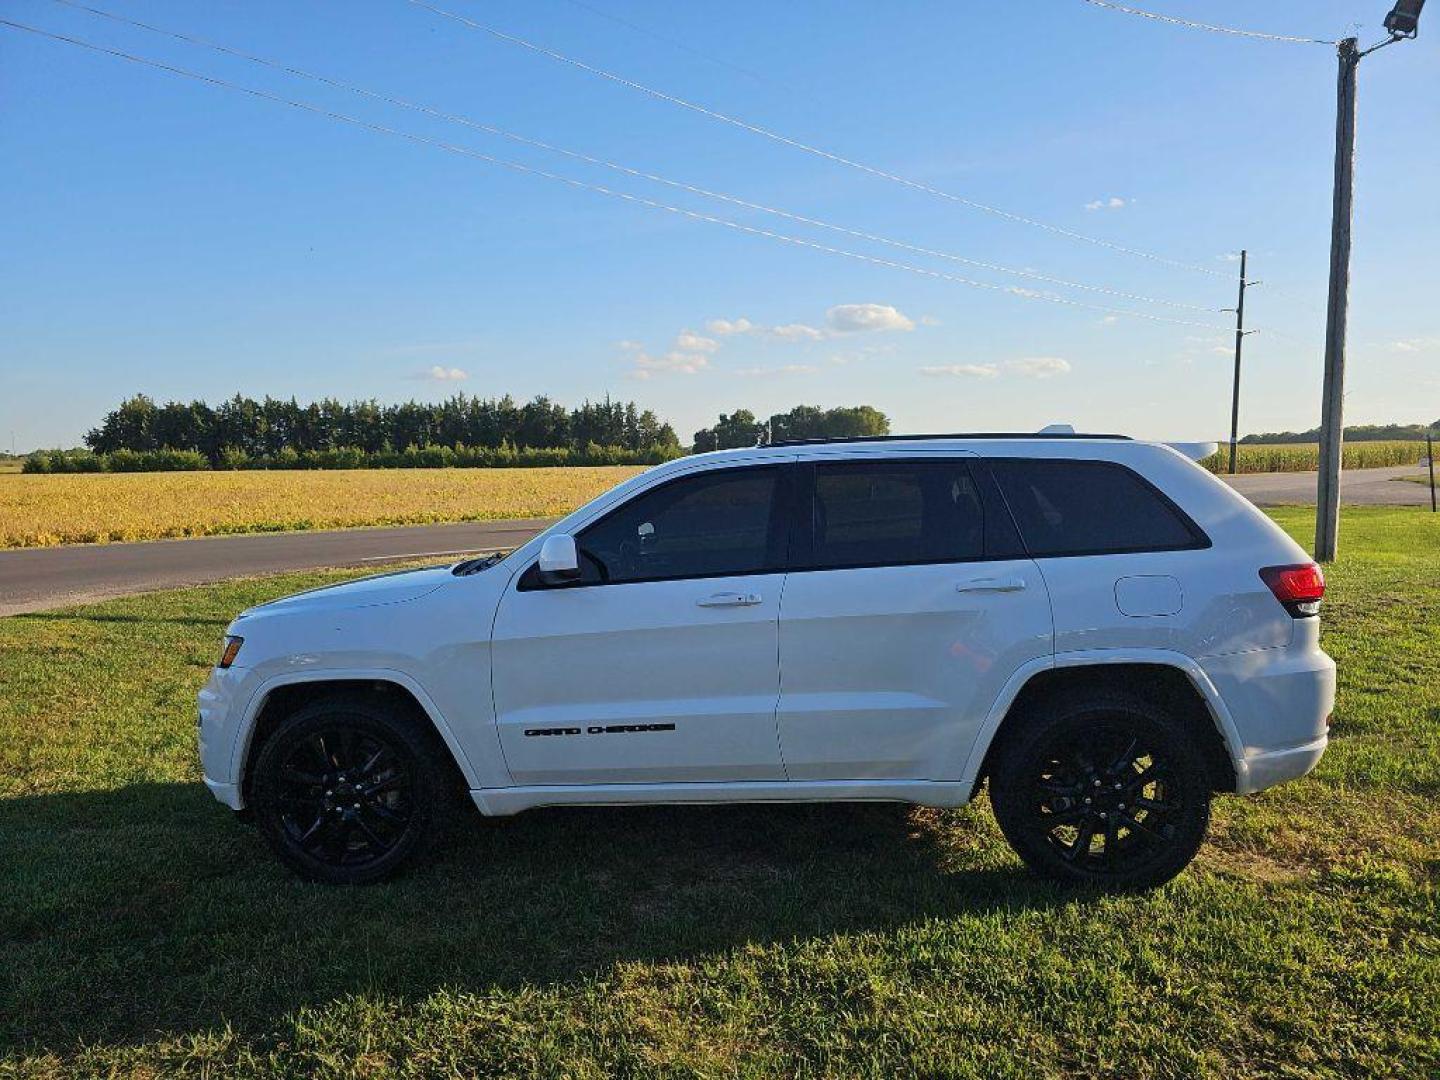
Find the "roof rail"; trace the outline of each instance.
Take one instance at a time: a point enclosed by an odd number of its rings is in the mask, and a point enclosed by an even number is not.
[[[1130,436],[1120,434],[1057,432],[964,432],[841,437],[825,437],[779,440],[764,445],[781,447],[835,443],[869,443],[903,441],[965,440],[1029,440],[1033,439],[1054,440],[1105,440],[1130,441]]]

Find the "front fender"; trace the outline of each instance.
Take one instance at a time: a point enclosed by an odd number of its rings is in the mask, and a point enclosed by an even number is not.
[[[381,682],[398,686],[411,695],[433,725],[450,752],[471,789],[508,784],[508,775],[491,763],[500,761],[497,746],[495,755],[475,755],[468,753],[461,736],[420,682],[404,671],[385,667],[356,667],[320,669],[272,675],[255,685],[241,707],[233,731],[228,770],[236,792],[234,809],[243,807],[243,772],[259,717],[267,700],[279,688],[300,684],[332,682]]]

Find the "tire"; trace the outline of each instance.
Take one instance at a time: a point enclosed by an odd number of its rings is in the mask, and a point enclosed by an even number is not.
[[[389,878],[415,862],[441,840],[458,809],[457,786],[446,748],[428,727],[397,707],[362,696],[338,695],[310,703],[289,716],[262,745],[255,761],[252,797],[256,823],[280,862],[305,879],[337,885],[361,885]]]
[[[1013,849],[1033,871],[1060,882],[1119,890],[1150,889],[1169,881],[1190,863],[1204,839],[1209,821],[1211,790],[1203,757],[1191,731],[1163,709],[1140,698],[1113,692],[1096,692],[1050,699],[1029,712],[1002,746],[991,772],[992,802],[1000,828]]]

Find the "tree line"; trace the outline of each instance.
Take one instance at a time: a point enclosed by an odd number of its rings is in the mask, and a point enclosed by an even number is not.
[[[234,397],[215,406],[202,401],[157,403],[145,395],[134,395],[109,413],[84,438],[90,452],[104,459],[120,453],[123,462],[136,456],[177,467],[239,468],[254,464],[263,467],[355,467],[366,463],[405,464],[404,457],[444,464],[442,449],[468,464],[508,457],[567,462],[569,458],[660,460],[681,453],[673,427],[634,403],[603,400],[568,409],[542,395],[522,405],[511,397],[485,398],[460,393],[436,404],[411,401],[387,406],[373,400],[344,402],[331,398],[303,405],[294,399]]]
[[[890,423],[885,414],[870,406],[837,407],[830,409],[802,405],[760,421],[750,410],[740,409],[730,414],[720,414],[716,424],[695,432],[693,438],[693,452],[757,446],[795,439],[840,438],[885,435],[890,433]]]
[[[1433,436],[1440,432],[1440,418],[1429,424],[1408,424],[1363,425],[1345,426],[1342,438],[1346,441],[1374,441],[1423,440],[1428,432]],[[1246,435],[1240,439],[1241,444],[1318,443],[1321,430],[1317,427],[1303,432],[1272,432]]]
[[[203,401],[158,403],[144,394],[125,399],[85,436],[86,449],[35,452],[25,459],[24,470],[35,473],[175,471],[214,469],[294,469],[404,468],[656,464],[684,453],[672,426],[632,402],[588,401],[570,410],[542,395],[522,405],[509,396],[481,399],[460,393],[438,403],[323,400],[302,405],[295,399],[234,397],[213,406]],[[870,406],[823,408],[802,405],[762,420],[745,408],[719,416],[716,423],[695,433],[693,452],[760,445],[790,439],[847,437],[889,434],[889,418]]]

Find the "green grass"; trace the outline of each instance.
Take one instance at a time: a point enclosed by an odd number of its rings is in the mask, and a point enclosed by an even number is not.
[[[1111,897],[1063,892],[1028,877],[1005,847],[985,803],[946,813],[888,805],[541,811],[475,826],[437,861],[394,883],[350,892],[301,884],[277,868],[252,830],[233,821],[198,785],[192,704],[228,617],[241,606],[346,574],[308,574],[177,591],[0,621],[0,1076],[914,1076],[1041,1077],[1437,1076],[1440,1068],[1440,517],[1416,508],[1348,511],[1326,608],[1325,645],[1338,660],[1341,687],[1332,747],[1314,776],[1250,799],[1220,798],[1211,839],[1190,871],[1153,895]],[[1298,537],[1310,532],[1308,511],[1276,512]]]

